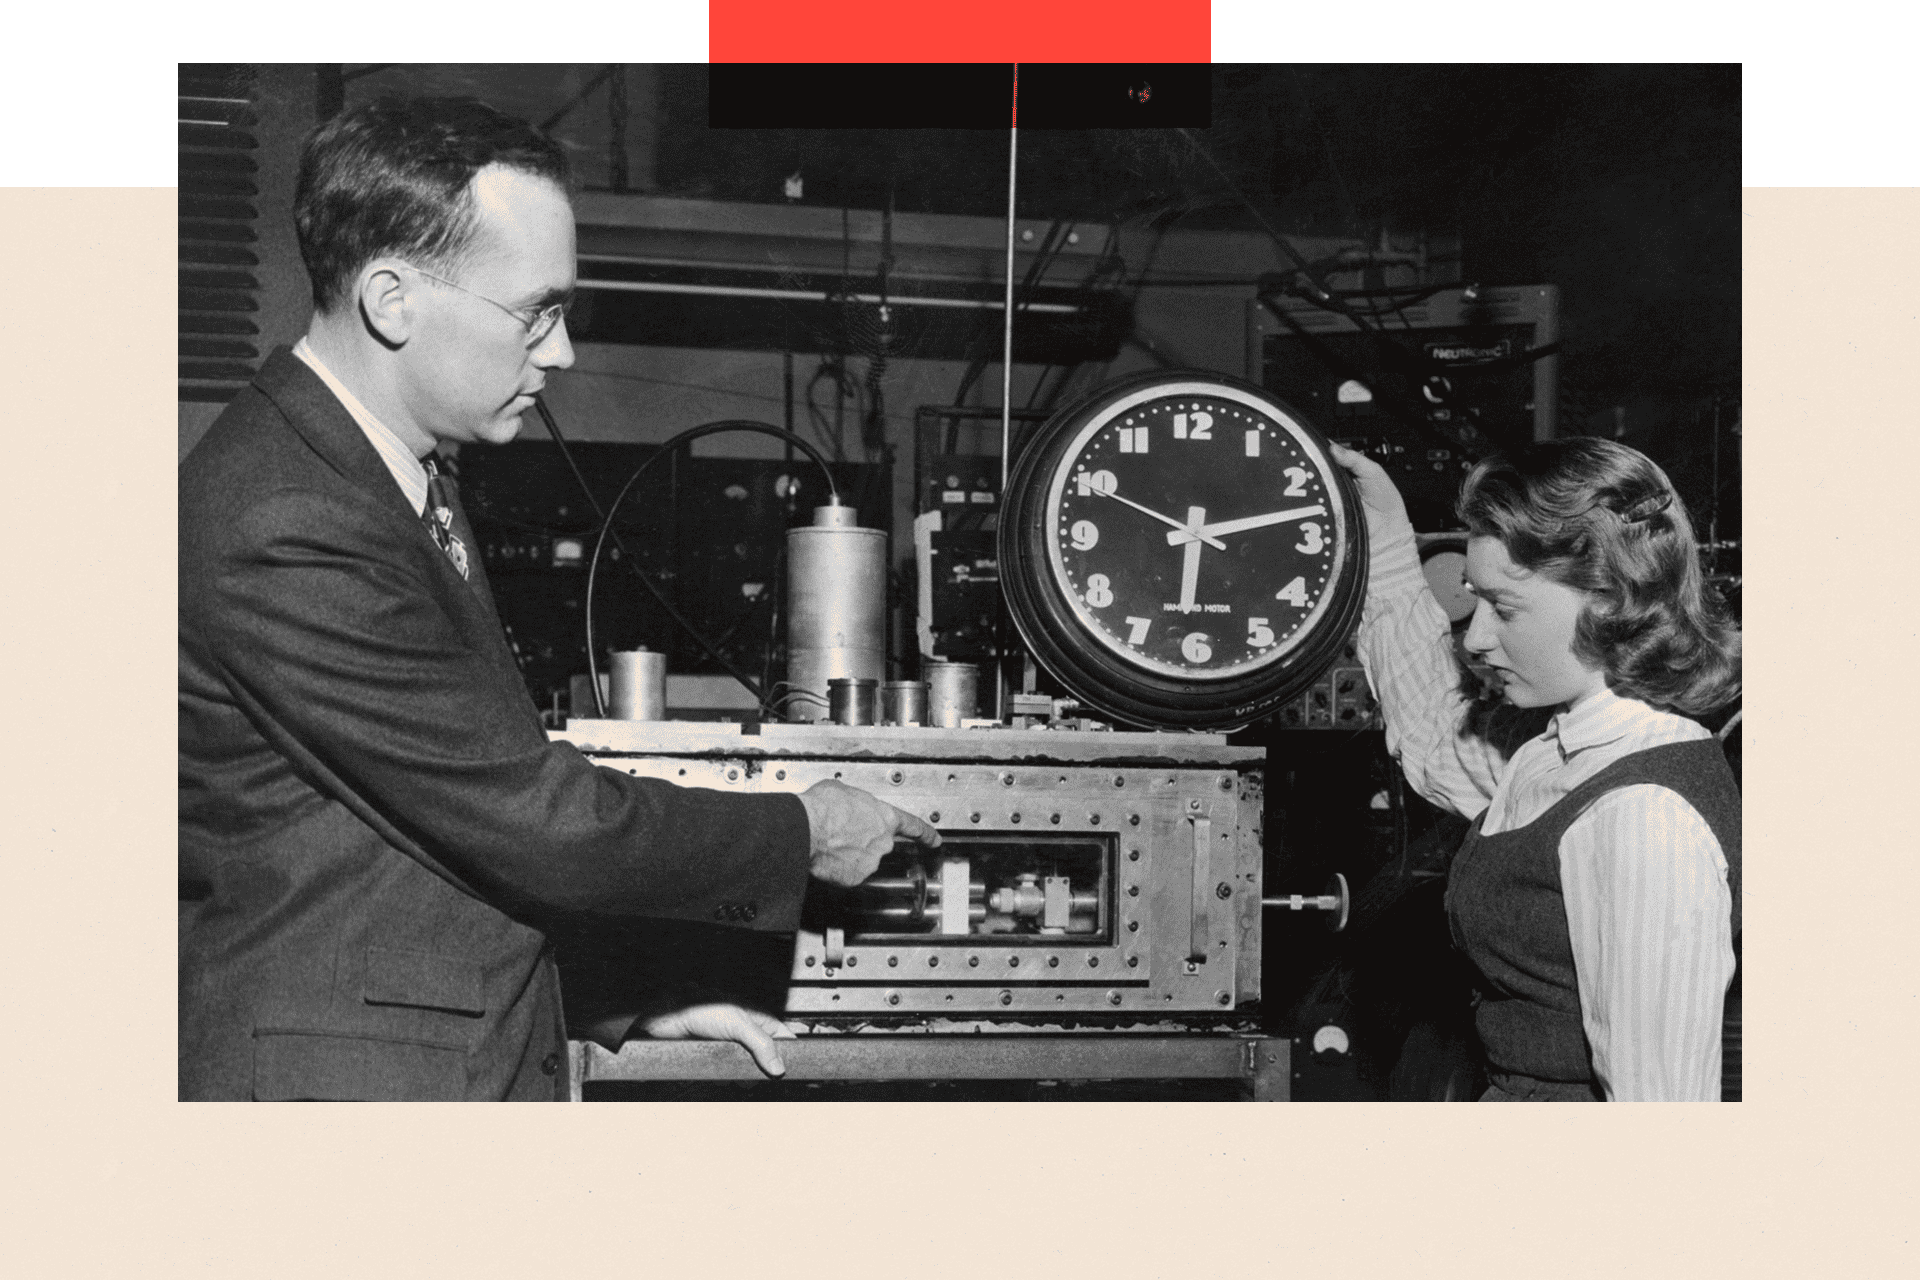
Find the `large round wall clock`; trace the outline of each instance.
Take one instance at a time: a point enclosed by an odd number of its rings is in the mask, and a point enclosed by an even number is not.
[[[1036,658],[1082,702],[1126,724],[1170,728],[1226,728],[1248,724],[1302,693],[1338,655],[1363,603],[1367,554],[1364,519],[1352,481],[1330,456],[1325,437],[1294,410],[1256,386],[1205,372],[1167,372],[1120,379],[1053,417],[1033,436],[1010,474],[999,536],[1003,584],[1013,619]]]

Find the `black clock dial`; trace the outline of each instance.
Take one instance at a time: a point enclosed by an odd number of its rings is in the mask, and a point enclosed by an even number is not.
[[[1002,575],[1011,614],[1036,658],[1083,700],[1125,722],[1168,727],[1211,727],[1247,723],[1299,693],[1339,652],[1364,597],[1365,530],[1352,480],[1331,461],[1324,436],[1289,407],[1257,387],[1207,373],[1139,375],[1110,385],[1050,420],[1035,434],[1010,476],[1000,535]]]
[[[1209,382],[1144,390],[1136,404],[1123,399],[1085,423],[1053,468],[1047,510],[1049,560],[1061,589],[1091,636],[1125,661],[1164,675],[1211,680],[1241,675],[1276,662],[1295,647],[1325,612],[1344,557],[1343,508],[1333,497],[1332,462],[1319,445],[1274,408]]]

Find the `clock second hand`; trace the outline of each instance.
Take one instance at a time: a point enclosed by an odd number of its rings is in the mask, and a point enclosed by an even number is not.
[[[1129,506],[1157,520],[1169,525],[1181,535],[1177,540],[1174,534],[1169,534],[1169,543],[1173,545],[1196,538],[1222,551],[1226,550],[1225,544],[1196,525],[1190,527],[1171,517],[1163,514],[1110,490],[1094,487],[1092,491]]]

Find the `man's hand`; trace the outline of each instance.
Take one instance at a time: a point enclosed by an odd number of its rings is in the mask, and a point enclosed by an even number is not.
[[[1384,468],[1366,455],[1329,441],[1333,460],[1354,476],[1366,516],[1371,544],[1376,547],[1383,546],[1390,536],[1397,536],[1410,525],[1403,498]]]
[[[806,809],[810,830],[812,875],[830,883],[851,887],[870,877],[899,837],[911,839],[933,848],[942,843],[938,832],[919,818],[882,801],[865,792],[831,779],[817,783],[798,796]]]
[[[705,1004],[654,1017],[642,1023],[640,1028],[647,1036],[657,1039],[691,1039],[735,1042],[746,1048],[762,1071],[772,1078],[782,1076],[786,1068],[773,1041],[796,1039],[795,1034],[783,1024],[769,1015],[730,1004]]]

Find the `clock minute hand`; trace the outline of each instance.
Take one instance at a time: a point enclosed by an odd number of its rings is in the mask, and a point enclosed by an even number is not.
[[[1192,530],[1180,521],[1152,509],[1112,491],[1096,488],[1093,491],[1137,510],[1170,526],[1183,536],[1176,538],[1174,534],[1168,534],[1169,545],[1177,545],[1197,539],[1222,551],[1226,550],[1225,544],[1205,530]]]
[[[1175,533],[1169,533],[1167,539],[1170,545],[1178,545],[1192,540],[1195,535],[1204,538],[1241,532],[1316,515],[1326,515],[1326,507],[1317,504],[1310,506],[1204,525],[1197,530],[1182,529]]]

